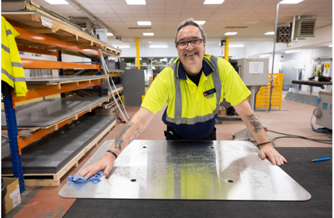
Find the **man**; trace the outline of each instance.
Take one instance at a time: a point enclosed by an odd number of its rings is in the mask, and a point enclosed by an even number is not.
[[[268,158],[273,164],[282,165],[287,160],[276,151],[268,140],[264,130],[260,122],[250,107],[246,99],[251,94],[231,65],[223,59],[204,54],[206,46],[206,36],[202,27],[197,24],[192,18],[182,22],[177,29],[175,37],[175,42],[179,57],[170,66],[165,68],[153,82],[139,110],[122,131],[110,148],[102,158],[94,164],[81,171],[80,175],[88,178],[103,169],[106,176],[110,173],[115,160],[125,148],[129,144],[143,131],[150,122],[155,114],[167,103],[167,108],[163,116],[163,120],[167,127],[165,134],[167,140],[216,140],[215,123],[214,119],[217,113],[219,104],[224,98],[231,103],[248,128],[252,133],[260,148],[259,155],[261,159]]]

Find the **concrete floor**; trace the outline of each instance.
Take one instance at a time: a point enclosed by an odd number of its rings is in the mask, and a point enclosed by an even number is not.
[[[67,199],[59,197],[58,192],[64,186],[69,175],[74,175],[94,153],[104,141],[116,138],[126,124],[118,122],[115,128],[100,142],[98,146],[92,149],[80,162],[79,166],[70,170],[63,178],[59,187],[26,187],[27,191],[22,196],[22,203],[6,216],[10,218],[13,217],[17,218],[22,217],[36,217],[40,218],[53,217],[62,217],[75,201],[75,199]],[[313,132],[310,126],[310,121],[314,106],[288,101],[282,100],[282,110],[269,112],[263,111],[255,111],[262,122],[262,124],[270,130],[290,134],[325,140],[331,140],[331,135]],[[136,140],[165,140],[163,132],[166,128],[161,119],[163,111],[159,111],[154,117],[150,125],[140,135]],[[217,131],[217,140],[232,140],[231,134],[245,128],[245,126],[241,120],[222,120],[222,124],[216,125]],[[277,147],[332,147],[332,144],[323,144],[306,140],[291,138],[293,139],[280,139],[275,142]],[[138,111],[139,107],[126,107],[130,118]],[[271,139],[281,135],[268,132],[267,134]],[[315,123],[315,118],[313,118],[313,124],[316,128],[320,128]]]

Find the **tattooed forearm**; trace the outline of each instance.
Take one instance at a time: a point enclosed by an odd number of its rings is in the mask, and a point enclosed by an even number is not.
[[[126,131],[132,126],[133,126],[133,123],[131,122],[130,121],[127,125],[121,132],[118,136],[115,141],[115,148],[120,150],[120,152],[122,148],[121,146],[123,143],[123,137]]]
[[[254,132],[258,133],[259,132],[263,129],[263,127],[261,123],[258,119],[254,113],[250,115],[246,115],[246,117],[247,119],[254,128]]]
[[[135,133],[132,139],[129,140],[128,144],[129,144],[142,132],[144,128],[140,129],[141,128],[137,128]]]

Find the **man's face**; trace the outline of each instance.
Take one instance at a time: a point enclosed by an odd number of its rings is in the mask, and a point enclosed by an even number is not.
[[[188,25],[179,30],[177,37],[177,41],[179,44],[176,45],[177,51],[178,51],[178,55],[183,65],[187,66],[196,65],[202,63],[206,46],[206,42],[202,41],[202,36],[200,31],[196,26]],[[193,43],[186,43],[186,44],[182,46],[182,42],[181,45],[179,42],[194,40],[196,41],[197,38],[201,41],[196,45],[191,44]]]

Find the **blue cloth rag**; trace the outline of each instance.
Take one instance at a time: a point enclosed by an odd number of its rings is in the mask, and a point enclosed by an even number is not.
[[[98,183],[102,180],[98,179],[101,178],[103,175],[103,171],[99,171],[99,172],[89,178],[82,177],[80,174],[74,175],[76,176],[70,175],[68,179],[67,178],[68,183],[86,183],[90,181],[94,183]]]

